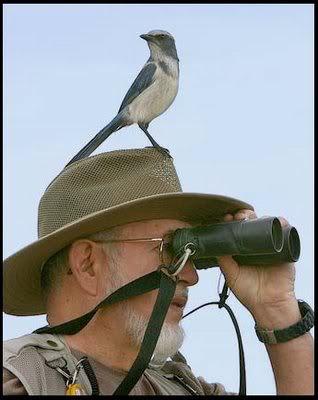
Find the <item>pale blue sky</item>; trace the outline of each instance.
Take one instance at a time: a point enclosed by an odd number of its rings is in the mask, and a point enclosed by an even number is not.
[[[299,230],[302,246],[301,258],[297,264],[296,295],[313,305],[313,5],[59,5],[4,5],[4,258],[37,239],[37,209],[40,198],[48,184],[79,149],[113,118],[127,90],[148,57],[148,48],[139,35],[153,29],[166,29],[175,36],[180,62],[180,91],[172,107],[150,125],[149,131],[159,143],[171,150],[184,191],[220,194],[238,198],[253,205],[259,215],[283,216]],[[226,311],[210,307],[197,312],[184,321],[187,336],[182,350],[194,372],[212,382],[221,382],[230,391],[237,391],[239,386],[238,353],[235,331]],[[253,319],[232,294],[227,302],[233,308],[241,329],[246,359],[248,394],[275,394],[275,385],[266,351],[255,335]],[[204,302],[217,300],[218,270],[200,271],[200,283],[191,290],[188,311]],[[149,142],[139,128],[132,126],[113,135],[95,152],[148,146]],[[16,317],[4,315],[4,339],[26,334],[47,323],[44,317]]]

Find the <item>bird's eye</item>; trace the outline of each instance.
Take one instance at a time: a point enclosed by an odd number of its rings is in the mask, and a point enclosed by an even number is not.
[[[161,39],[166,37],[164,36],[166,35],[161,34],[158,34],[157,37]]]

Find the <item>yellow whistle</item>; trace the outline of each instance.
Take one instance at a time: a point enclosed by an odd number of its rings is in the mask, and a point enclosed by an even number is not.
[[[69,384],[66,391],[66,395],[85,395],[85,393],[83,389],[80,384]]]

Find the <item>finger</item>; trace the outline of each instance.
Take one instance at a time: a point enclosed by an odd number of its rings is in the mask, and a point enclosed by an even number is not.
[[[244,209],[239,211],[234,215],[234,220],[238,220],[249,219],[256,219],[257,217],[256,212],[252,210],[248,210]]]
[[[224,221],[227,222],[229,222],[233,220],[233,215],[231,214],[226,214],[224,217]]]
[[[234,289],[237,280],[239,276],[240,271],[240,267],[238,265],[233,259],[231,256],[219,256],[218,258],[219,266],[225,278],[227,285],[231,290]]]

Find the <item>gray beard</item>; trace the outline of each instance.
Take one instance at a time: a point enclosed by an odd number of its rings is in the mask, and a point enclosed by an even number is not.
[[[160,335],[158,339],[157,344],[152,357],[151,364],[153,367],[157,366],[159,367],[163,365],[167,359],[177,353],[177,352],[182,345],[184,340],[185,334],[184,330],[181,325],[176,323],[174,324],[164,322],[162,326]],[[136,312],[129,302],[129,300],[124,300],[121,305],[121,313],[125,322],[125,330],[133,346],[140,348],[148,323],[148,319]],[[117,267],[115,260],[113,260],[112,266],[112,271],[107,296],[119,288],[127,283],[124,274],[124,272]],[[177,286],[176,290],[176,294],[182,294],[187,296],[188,292],[188,288],[184,287],[182,288]]]
[[[167,359],[177,353],[183,343],[185,335],[184,330],[181,325],[164,322],[155,348],[151,362],[152,366],[156,366],[159,367],[163,365]],[[148,319],[138,313],[127,303],[123,309],[125,321],[125,329],[133,345],[140,348],[148,323]]]

